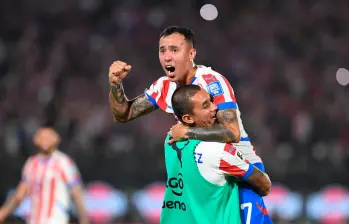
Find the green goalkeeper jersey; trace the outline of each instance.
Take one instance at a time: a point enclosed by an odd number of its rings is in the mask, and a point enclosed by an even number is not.
[[[165,159],[167,174],[167,181],[160,222],[162,224],[241,224],[239,202],[239,195],[237,183],[233,181],[228,181],[222,186],[216,185],[206,180],[201,174],[197,166],[194,155],[195,149],[200,142],[199,140],[191,140],[180,142],[170,145],[166,144],[170,137],[167,137],[165,143]]]

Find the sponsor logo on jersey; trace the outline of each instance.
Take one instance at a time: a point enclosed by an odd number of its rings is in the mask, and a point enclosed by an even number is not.
[[[183,194],[184,183],[182,178],[183,176],[180,172],[177,177],[173,177],[169,178],[166,184],[166,188],[171,188],[172,193],[180,198]],[[186,211],[186,205],[185,203],[178,200],[172,201],[165,201],[164,199],[163,203],[162,208],[174,209],[178,209],[184,211]]]
[[[245,160],[244,159],[241,152],[238,150],[236,150],[236,154],[241,160]]]
[[[216,81],[212,82],[207,85],[208,91],[209,92],[211,96],[216,97],[214,96],[222,95],[224,92],[221,85],[219,81]]]

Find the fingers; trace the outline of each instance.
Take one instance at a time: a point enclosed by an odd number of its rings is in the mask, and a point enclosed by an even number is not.
[[[117,61],[113,62],[109,69],[109,80],[111,85],[116,84],[120,84],[121,80],[129,73],[132,67],[132,66],[127,64],[127,63],[120,61]]]
[[[131,65],[126,65],[124,68],[125,71],[130,71],[132,67]]]
[[[119,75],[123,73],[123,72],[127,72],[131,70],[132,66],[125,63],[126,62],[119,61],[115,61],[115,63],[114,61],[110,67],[110,73],[112,74]]]
[[[176,139],[172,139],[170,140],[166,143],[171,144],[177,141],[174,140]]]

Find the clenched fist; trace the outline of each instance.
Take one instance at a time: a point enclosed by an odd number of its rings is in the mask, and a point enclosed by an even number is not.
[[[125,78],[130,71],[132,67],[124,62],[120,61],[115,61],[117,62],[113,62],[109,69],[109,84],[112,86],[118,85],[122,82],[120,81]]]

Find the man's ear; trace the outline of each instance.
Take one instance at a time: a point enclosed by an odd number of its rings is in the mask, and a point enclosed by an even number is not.
[[[183,122],[187,124],[187,125],[191,125],[194,124],[194,120],[192,116],[188,114],[186,114],[182,116],[182,118]]]
[[[190,51],[189,58],[190,56],[190,61],[193,62],[196,56],[196,49],[194,48],[193,47]]]

